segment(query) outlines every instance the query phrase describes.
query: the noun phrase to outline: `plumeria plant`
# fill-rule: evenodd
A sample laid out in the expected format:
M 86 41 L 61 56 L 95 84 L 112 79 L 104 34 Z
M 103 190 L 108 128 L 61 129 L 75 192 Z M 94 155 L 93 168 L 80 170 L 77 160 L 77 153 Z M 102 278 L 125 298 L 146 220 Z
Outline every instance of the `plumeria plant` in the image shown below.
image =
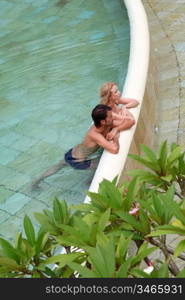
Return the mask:
M 146 170 L 133 170 L 128 173 L 132 176 L 131 182 L 125 182 L 120 186 L 116 186 L 116 178 L 111 182 L 105 179 L 100 183 L 98 193 L 87 192 L 92 202 L 69 207 L 64 200 L 54 199 L 52 210 L 43 210 L 43 213 L 35 213 L 35 217 L 40 225 L 37 233 L 29 217 L 25 215 L 24 222 L 24 234 L 19 233 L 14 244 L 2 238 L 0 240 L 0 277 L 31 278 L 75 278 L 79 277 L 84 278 L 125 278 L 129 277 L 138 278 L 154 278 L 185 277 L 185 270 L 176 262 L 180 259 L 185 265 L 185 256 L 183 252 L 185 248 L 185 166 L 184 153 L 178 145 L 172 144 L 169 150 L 165 141 L 161 146 L 158 154 L 142 144 L 141 147 L 146 156 L 129 155 L 134 159 L 145 165 Z M 168 237 L 174 234 L 180 238 L 173 249 L 168 243 Z M 159 250 L 163 255 L 159 259 L 157 255 Z

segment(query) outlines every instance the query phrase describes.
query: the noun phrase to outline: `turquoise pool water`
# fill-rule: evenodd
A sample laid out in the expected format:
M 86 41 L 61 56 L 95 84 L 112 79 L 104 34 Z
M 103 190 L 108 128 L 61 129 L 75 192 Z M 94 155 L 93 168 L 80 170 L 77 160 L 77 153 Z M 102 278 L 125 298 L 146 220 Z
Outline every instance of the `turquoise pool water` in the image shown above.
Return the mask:
M 51 206 L 54 196 L 67 200 L 69 204 L 82 202 L 89 186 L 94 173 L 92 170 L 80 171 L 67 167 L 41 182 L 39 189 L 31 190 L 30 183 L 50 167 L 62 159 L 65 151 L 80 142 L 91 123 L 91 110 L 98 102 L 100 85 L 107 81 L 114 81 L 122 88 L 127 69 L 129 50 L 129 31 L 128 18 L 122 0 L 25 0 L 7 1 L 0 1 L 0 235 L 9 239 L 14 238 L 16 232 L 22 230 L 23 215 L 28 214 L 34 221 L 33 212 L 42 210 Z

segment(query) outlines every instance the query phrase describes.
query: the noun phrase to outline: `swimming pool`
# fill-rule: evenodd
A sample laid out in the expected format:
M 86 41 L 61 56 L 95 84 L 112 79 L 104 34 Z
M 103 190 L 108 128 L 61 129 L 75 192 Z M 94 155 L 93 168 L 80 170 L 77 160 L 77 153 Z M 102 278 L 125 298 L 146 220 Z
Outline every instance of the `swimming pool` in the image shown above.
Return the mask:
M 94 174 L 93 170 L 80 171 L 67 167 L 41 182 L 39 189 L 30 190 L 30 183 L 50 167 L 62 159 L 65 151 L 80 142 L 91 123 L 90 113 L 92 109 L 98 102 L 99 87 L 106 81 L 115 81 L 121 89 L 126 75 L 129 55 L 129 24 L 127 14 L 122 0 L 37 0 L 17 0 L 16 2 L 0 1 L 0 110 L 0 235 L 6 238 L 12 239 L 17 231 L 22 230 L 23 215 L 27 214 L 34 220 L 33 211 L 39 211 L 51 206 L 54 196 L 67 200 L 68 204 L 82 202 Z

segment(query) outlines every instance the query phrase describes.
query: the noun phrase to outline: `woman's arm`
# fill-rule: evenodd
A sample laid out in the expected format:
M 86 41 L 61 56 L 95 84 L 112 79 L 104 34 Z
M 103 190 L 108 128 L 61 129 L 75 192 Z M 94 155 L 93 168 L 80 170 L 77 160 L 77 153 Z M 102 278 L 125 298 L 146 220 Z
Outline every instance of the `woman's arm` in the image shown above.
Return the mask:
M 116 131 L 120 131 L 129 129 L 135 124 L 135 120 L 133 118 L 129 117 L 125 117 L 121 122 L 119 121 L 116 122 L 116 119 L 113 123 L 113 126 L 118 130 Z
M 113 121 L 113 126 L 112 130 L 108 133 L 106 137 L 108 140 L 112 140 L 114 137 L 116 135 L 121 131 L 129 129 L 135 124 L 135 122 L 134 118 L 130 117 L 129 118 L 128 116 L 123 119 L 119 120 L 118 119 Z
M 133 108 L 138 106 L 139 105 L 139 101 L 135 99 L 130 98 L 126 98 L 122 97 L 119 99 L 119 103 L 121 104 L 125 104 L 125 107 L 128 108 Z
M 129 117 L 133 119 L 134 119 L 134 117 L 132 113 L 127 109 L 126 109 L 125 105 L 123 108 L 121 108 L 119 115 L 123 117 L 121 118 Z

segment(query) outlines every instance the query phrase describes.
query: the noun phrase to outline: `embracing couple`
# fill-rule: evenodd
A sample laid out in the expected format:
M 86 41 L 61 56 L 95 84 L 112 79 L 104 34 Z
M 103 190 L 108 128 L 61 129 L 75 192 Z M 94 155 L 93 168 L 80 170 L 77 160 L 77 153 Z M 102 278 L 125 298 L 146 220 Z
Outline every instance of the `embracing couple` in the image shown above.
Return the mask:
M 138 100 L 127 98 L 122 98 L 119 90 L 116 84 L 112 82 L 108 82 L 103 85 L 100 90 L 100 103 L 93 109 L 91 114 L 93 121 L 93 125 L 89 129 L 86 134 L 82 142 L 65 153 L 64 159 L 41 175 L 40 177 L 33 182 L 33 185 L 37 185 L 45 178 L 57 172 L 64 166 L 68 164 L 75 169 L 83 170 L 88 168 L 93 167 L 93 160 L 89 156 L 97 151 L 101 147 L 114 154 L 117 154 L 119 151 L 119 135 L 120 131 L 128 129 L 132 127 L 135 123 L 134 117 L 129 110 L 129 108 L 137 107 L 139 104 Z M 118 106 L 122 103 L 122 107 Z

